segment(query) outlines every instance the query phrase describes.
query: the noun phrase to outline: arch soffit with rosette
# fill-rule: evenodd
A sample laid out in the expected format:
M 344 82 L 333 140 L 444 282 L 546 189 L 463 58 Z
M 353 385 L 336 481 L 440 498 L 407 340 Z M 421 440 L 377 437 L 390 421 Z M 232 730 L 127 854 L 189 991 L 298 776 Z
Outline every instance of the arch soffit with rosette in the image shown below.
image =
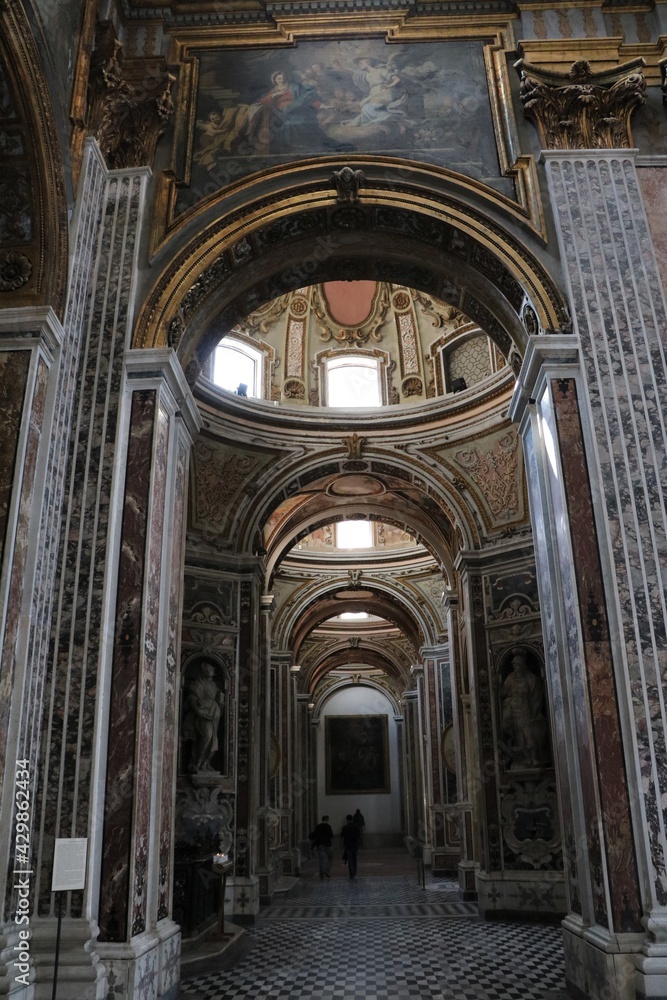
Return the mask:
M 398 662 L 386 654 L 378 650 L 361 645 L 353 650 L 348 647 L 346 651 L 342 649 L 326 654 L 317 660 L 305 673 L 303 689 L 313 694 L 321 682 L 333 671 L 347 668 L 350 673 L 354 673 L 358 665 L 382 670 L 387 677 L 396 682 L 403 688 L 410 687 L 411 678 L 408 670 L 404 670 Z
M 229 214 L 222 195 L 214 208 L 220 213 L 169 260 L 146 297 L 135 327 L 132 347 L 174 347 L 189 380 L 194 383 L 204 361 L 225 333 L 265 302 L 305 285 L 344 279 L 369 279 L 403 283 L 453 304 L 477 323 L 497 344 L 517 372 L 530 334 L 569 329 L 569 316 L 563 295 L 540 257 L 546 256 L 536 237 L 526 232 L 521 239 L 502 223 L 502 198 L 497 198 L 499 210 L 494 218 L 487 203 L 482 210 L 462 184 L 459 195 L 454 181 L 446 197 L 417 182 L 411 185 L 367 184 L 355 205 L 341 205 L 324 177 L 301 190 L 299 171 L 294 167 L 295 186 L 290 190 L 263 196 L 260 183 L 250 186 L 247 202 Z M 161 261 L 178 242 L 178 230 L 160 255 Z

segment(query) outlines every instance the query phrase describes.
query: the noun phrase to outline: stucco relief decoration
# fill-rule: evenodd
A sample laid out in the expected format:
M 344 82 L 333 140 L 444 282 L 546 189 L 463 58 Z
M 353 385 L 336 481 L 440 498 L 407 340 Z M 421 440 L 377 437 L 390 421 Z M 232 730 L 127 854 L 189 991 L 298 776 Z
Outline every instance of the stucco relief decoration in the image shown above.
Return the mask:
M 288 321 L 287 340 L 286 377 L 303 378 L 303 373 L 305 324 L 303 320 L 290 317 Z M 297 300 L 292 304 L 291 311 L 295 312 L 294 306 L 304 302 L 304 300 Z
M 231 513 L 229 502 L 242 487 L 246 485 L 262 463 L 261 459 L 228 449 L 218 449 L 210 446 L 199 440 L 195 446 L 195 508 L 198 521 L 215 528 L 223 528 Z
M 177 794 L 176 813 L 178 818 L 177 838 L 179 842 L 209 850 L 213 853 L 219 852 L 228 853 L 233 845 L 232 825 L 234 816 L 233 807 L 229 799 L 219 788 L 202 786 L 180 790 Z
M 520 492 L 520 472 L 518 448 L 518 437 L 515 430 L 511 429 L 496 439 L 488 450 L 482 450 L 479 446 L 455 451 L 453 458 L 476 488 L 475 493 L 481 494 L 496 523 L 506 523 L 523 515 L 523 504 Z
M 5 292 L 14 291 L 26 284 L 29 280 L 32 273 L 32 263 L 24 254 L 16 252 L 1 252 L 0 257 L 0 291 Z
M 305 388 L 304 383 L 297 379 L 292 378 L 285 381 L 283 388 L 283 392 L 286 399 L 305 399 Z
M 403 376 L 410 375 L 415 375 L 419 373 L 419 356 L 415 328 L 412 314 L 406 313 L 397 317 L 400 339 L 401 350 L 402 372 Z
M 627 148 L 631 146 L 630 119 L 633 112 L 645 102 L 646 83 L 642 71 L 644 59 L 637 58 L 610 70 L 594 72 L 586 60 L 574 62 L 569 73 L 544 70 L 522 59 L 514 64 L 521 77 L 520 94 L 525 116 L 536 125 L 544 149 L 576 149 Z
M 136 67 L 133 60 L 132 74 L 140 73 L 138 79 L 132 79 L 128 69 L 123 63 L 122 47 L 110 22 L 104 20 L 98 24 L 95 48 L 91 57 L 88 102 L 88 129 L 95 137 L 110 168 L 115 169 L 144 166 L 152 166 L 158 140 L 165 130 L 174 112 L 171 90 L 176 78 L 163 67 L 156 71 L 154 64 Z
M 534 869 L 549 868 L 561 852 L 561 838 L 556 788 L 550 780 L 539 782 L 513 783 L 503 797 L 501 809 L 503 839 L 512 852 L 516 854 L 520 861 Z

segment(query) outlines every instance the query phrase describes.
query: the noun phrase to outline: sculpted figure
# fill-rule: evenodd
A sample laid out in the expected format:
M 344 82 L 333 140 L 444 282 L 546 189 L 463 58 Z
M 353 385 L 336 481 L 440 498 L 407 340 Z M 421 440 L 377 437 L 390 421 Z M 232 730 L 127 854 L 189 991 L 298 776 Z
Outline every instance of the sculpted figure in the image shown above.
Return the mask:
M 189 769 L 192 774 L 212 771 L 211 758 L 218 749 L 218 728 L 224 704 L 224 695 L 214 679 L 215 669 L 214 664 L 205 660 L 199 665 L 195 674 L 185 691 L 185 712 L 183 728 L 184 739 L 192 741 L 192 747 Z
M 504 681 L 500 692 L 502 705 L 502 729 L 510 738 L 514 753 L 514 764 L 526 766 L 538 766 L 541 762 L 541 753 L 546 733 L 546 720 L 544 714 L 544 691 L 541 679 L 529 669 L 525 651 L 518 647 L 513 651 L 512 662 L 512 669 Z

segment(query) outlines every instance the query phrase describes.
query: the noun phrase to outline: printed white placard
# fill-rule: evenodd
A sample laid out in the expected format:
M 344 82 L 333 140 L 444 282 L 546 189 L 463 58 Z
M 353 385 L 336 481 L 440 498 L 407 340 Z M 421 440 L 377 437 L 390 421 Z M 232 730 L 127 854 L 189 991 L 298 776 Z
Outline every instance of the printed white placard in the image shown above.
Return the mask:
M 55 842 L 54 858 L 51 891 L 64 891 L 81 889 L 85 888 L 85 876 L 87 849 L 87 838 L 58 838 Z

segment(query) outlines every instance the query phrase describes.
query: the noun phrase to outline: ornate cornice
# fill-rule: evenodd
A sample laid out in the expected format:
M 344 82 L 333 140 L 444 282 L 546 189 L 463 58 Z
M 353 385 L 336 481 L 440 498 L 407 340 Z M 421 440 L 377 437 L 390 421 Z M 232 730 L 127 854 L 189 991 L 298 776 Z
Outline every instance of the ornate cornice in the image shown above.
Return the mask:
M 602 149 L 627 148 L 631 146 L 630 120 L 633 111 L 645 102 L 646 83 L 642 71 L 645 61 L 639 57 L 610 70 L 593 72 L 589 62 L 582 60 L 575 62 L 568 73 L 544 70 L 522 59 L 514 64 L 521 77 L 520 94 L 525 116 L 536 125 L 544 149 Z
M 91 59 L 89 83 L 88 130 L 96 138 L 109 167 L 113 169 L 125 169 L 153 164 L 157 143 L 174 112 L 171 89 L 176 77 L 160 66 L 142 66 L 141 82 L 133 80 L 138 68 L 122 58 L 122 47 L 110 22 L 100 22 Z

